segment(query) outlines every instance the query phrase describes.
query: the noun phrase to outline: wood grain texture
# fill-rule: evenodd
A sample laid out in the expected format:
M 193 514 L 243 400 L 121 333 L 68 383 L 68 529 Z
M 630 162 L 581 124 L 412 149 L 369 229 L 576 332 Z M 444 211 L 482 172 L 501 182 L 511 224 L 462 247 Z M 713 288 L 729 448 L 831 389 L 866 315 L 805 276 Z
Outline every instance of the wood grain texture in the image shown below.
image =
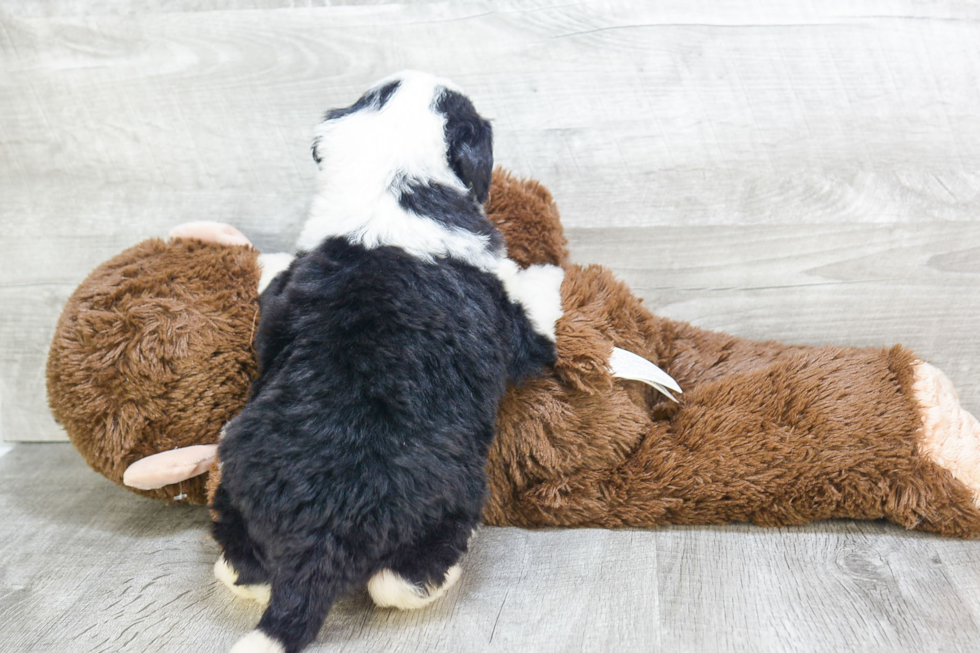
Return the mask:
M 980 10 L 974 3 L 902 0 L 640 2 L 299 0 L 28 0 L 0 5 L 0 437 L 11 441 L 64 438 L 46 410 L 42 367 L 57 316 L 70 292 L 92 268 L 126 247 L 189 219 L 232 221 L 266 251 L 289 249 L 307 210 L 314 172 L 308 149 L 313 126 L 324 108 L 347 104 L 376 78 L 403 67 L 430 69 L 456 79 L 495 122 L 497 162 L 549 185 L 560 204 L 576 262 L 608 264 L 658 313 L 751 338 L 820 344 L 906 344 L 948 372 L 968 409 L 980 413 L 980 222 Z M 833 522 L 792 529 L 674 527 L 650 532 L 480 530 L 459 586 L 429 610 L 410 614 L 375 610 L 363 592 L 339 602 L 312 651 L 394 651 L 972 651 L 980 647 L 980 554 L 975 543 L 946 540 L 877 523 Z M 203 509 L 161 506 L 131 495 L 91 471 L 68 444 L 17 444 L 0 459 L 0 651 L 222 651 L 256 622 L 260 612 L 216 586 L 209 570 L 216 554 Z
M 376 610 L 364 591 L 339 601 L 311 651 L 431 653 L 533 651 L 537 653 L 611 651 L 971 651 L 980 641 L 980 554 L 975 543 L 944 539 L 882 523 L 839 521 L 799 528 L 765 529 L 748 526 L 690 528 L 674 527 L 650 531 L 480 529 L 465 562 L 463 579 L 443 600 L 420 612 Z M 0 462 L 0 616 L 0 650 L 149 652 L 186 650 L 223 651 L 255 624 L 260 608 L 232 597 L 210 574 L 218 549 L 206 534 L 207 511 L 185 506 L 164 506 L 119 489 L 90 470 L 68 444 L 18 444 Z
M 952 336 L 956 348 L 927 347 L 927 355 L 952 362 L 954 381 L 970 384 L 980 365 L 966 325 L 976 317 L 949 293 L 975 277 L 976 232 L 969 229 L 980 213 L 980 135 L 975 112 L 980 103 L 980 11 L 973 4 L 887 0 L 705 3 L 457 1 L 323 6 L 274 0 L 159 0 L 136 12 L 128 2 L 67 0 L 5 4 L 0 10 L 0 352 L 0 428 L 5 439 L 61 439 L 43 401 L 43 360 L 60 305 L 89 270 L 125 247 L 186 220 L 211 219 L 233 222 L 265 250 L 289 249 L 307 210 L 315 171 L 308 152 L 311 129 L 324 108 L 347 104 L 371 81 L 403 66 L 435 70 L 461 83 L 495 124 L 498 162 L 520 173 L 538 177 L 553 190 L 570 228 L 657 227 L 638 242 L 663 245 L 659 257 L 704 249 L 719 260 L 699 263 L 730 278 L 701 278 L 697 290 L 656 286 L 657 296 L 674 291 L 686 297 L 671 315 L 726 329 L 754 321 L 742 335 L 798 341 L 943 343 Z M 908 296 L 886 278 L 812 288 L 779 288 L 784 270 L 774 258 L 764 265 L 726 249 L 727 227 L 771 225 L 788 240 L 815 238 L 839 223 L 850 226 L 831 265 L 866 265 L 878 254 L 861 250 L 878 231 L 939 239 L 944 270 Z M 819 319 L 835 306 L 853 311 L 844 323 Z M 652 277 L 622 269 L 645 295 Z M 746 276 L 765 289 L 741 288 L 731 280 Z M 976 385 L 967 385 L 965 401 L 977 407 Z
M 395 3 L 388 0 L 151 0 L 135 4 L 127 0 L 19 0 L 9 11 L 19 16 L 32 17 L 45 17 L 95 15 L 142 15 L 181 12 L 200 12 L 283 9 L 316 8 L 351 5 L 370 6 L 391 4 L 416 4 L 444 1 L 440 0 L 399 0 Z

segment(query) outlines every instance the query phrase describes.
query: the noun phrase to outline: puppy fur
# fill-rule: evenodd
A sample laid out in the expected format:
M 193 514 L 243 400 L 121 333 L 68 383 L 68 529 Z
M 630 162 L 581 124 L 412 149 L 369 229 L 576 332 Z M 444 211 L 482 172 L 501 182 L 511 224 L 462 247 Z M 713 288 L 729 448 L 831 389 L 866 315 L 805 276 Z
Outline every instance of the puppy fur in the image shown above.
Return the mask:
M 347 590 L 373 582 L 375 593 L 395 605 L 399 593 L 422 605 L 443 592 L 459 576 L 456 566 L 479 519 L 487 491 L 486 456 L 493 437 L 497 409 L 508 382 L 519 382 L 553 363 L 560 274 L 531 274 L 553 300 L 534 302 L 506 264 L 503 240 L 482 211 L 492 175 L 492 131 L 465 96 L 448 82 L 420 73 L 403 73 L 380 82 L 349 108 L 328 112 L 318 129 L 312 153 L 320 168 L 318 193 L 299 241 L 297 259 L 263 292 L 256 343 L 261 373 L 241 414 L 229 422 L 219 448 L 223 476 L 213 498 L 214 534 L 238 585 L 272 584 L 270 602 L 257 628 L 234 649 L 295 652 L 314 639 L 333 601 Z M 533 322 L 526 311 L 539 311 Z

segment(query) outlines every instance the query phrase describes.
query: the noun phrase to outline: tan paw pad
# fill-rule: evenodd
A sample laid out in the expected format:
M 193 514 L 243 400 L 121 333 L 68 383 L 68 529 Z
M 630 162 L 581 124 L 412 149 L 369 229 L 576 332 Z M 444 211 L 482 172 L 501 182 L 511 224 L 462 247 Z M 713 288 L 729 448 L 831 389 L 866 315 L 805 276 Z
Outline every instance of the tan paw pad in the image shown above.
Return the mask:
M 915 364 L 912 390 L 919 405 L 923 428 L 920 450 L 934 462 L 947 470 L 957 479 L 974 492 L 974 504 L 980 509 L 980 422 L 960 406 L 959 399 L 951 381 L 938 369 L 926 362 Z

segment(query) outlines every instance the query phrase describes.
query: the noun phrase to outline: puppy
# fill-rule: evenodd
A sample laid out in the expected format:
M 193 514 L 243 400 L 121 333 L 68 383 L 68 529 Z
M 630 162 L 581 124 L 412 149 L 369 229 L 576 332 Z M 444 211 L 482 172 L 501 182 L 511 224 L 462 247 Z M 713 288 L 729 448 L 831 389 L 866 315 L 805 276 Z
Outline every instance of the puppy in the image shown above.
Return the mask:
M 491 126 L 453 84 L 426 74 L 406 72 L 381 81 L 348 108 L 329 111 L 317 130 L 312 154 L 320 168 L 317 193 L 294 260 L 263 292 L 256 342 L 261 373 L 241 414 L 227 424 L 218 452 L 223 474 L 213 502 L 215 538 L 223 551 L 215 572 L 240 593 L 267 594 L 269 604 L 256 629 L 236 644 L 233 652 L 296 652 L 314 639 L 336 597 L 365 584 L 378 605 L 419 608 L 442 594 L 459 576 L 458 562 L 479 519 L 487 489 L 484 464 L 493 435 L 497 408 L 508 382 L 519 382 L 555 361 L 554 325 L 561 312 L 559 293 L 562 271 L 549 266 L 520 270 L 506 256 L 502 238 L 483 213 L 493 163 Z

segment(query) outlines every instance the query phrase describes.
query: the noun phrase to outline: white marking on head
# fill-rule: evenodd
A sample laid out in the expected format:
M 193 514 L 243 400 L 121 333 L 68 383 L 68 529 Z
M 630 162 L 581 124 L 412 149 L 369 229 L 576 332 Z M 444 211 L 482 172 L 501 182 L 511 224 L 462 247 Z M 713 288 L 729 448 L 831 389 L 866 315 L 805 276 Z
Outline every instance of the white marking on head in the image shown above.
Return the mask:
M 450 81 L 425 73 L 404 70 L 373 85 L 370 94 L 397 80 L 398 86 L 381 108 L 370 106 L 339 117 L 325 120 L 317 127 L 315 151 L 319 161 L 318 189 L 307 221 L 296 244 L 300 251 L 310 251 L 327 238 L 341 236 L 366 247 L 397 246 L 424 260 L 450 256 L 464 260 L 483 269 L 492 269 L 497 256 L 489 247 L 489 238 L 462 229 L 449 227 L 404 209 L 398 204 L 400 184 L 408 180 L 436 183 L 467 193 L 468 189 L 450 167 L 445 135 L 446 119 L 435 107 L 445 89 L 459 91 Z

